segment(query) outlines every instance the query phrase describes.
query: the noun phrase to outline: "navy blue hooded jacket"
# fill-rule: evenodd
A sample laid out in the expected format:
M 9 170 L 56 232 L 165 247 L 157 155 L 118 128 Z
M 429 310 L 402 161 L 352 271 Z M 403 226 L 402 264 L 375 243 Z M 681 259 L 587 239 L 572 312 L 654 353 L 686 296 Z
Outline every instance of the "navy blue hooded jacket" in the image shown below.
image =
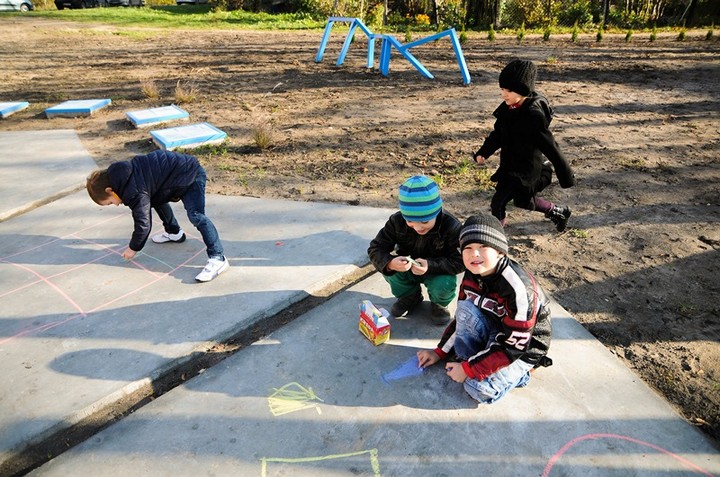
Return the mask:
M 149 154 L 136 156 L 129 161 L 121 161 L 108 166 L 108 176 L 111 188 L 132 211 L 134 230 L 129 245 L 130 250 L 140 251 L 144 246 L 149 236 L 152 226 L 151 208 L 172 201 L 178 201 L 193 183 L 201 167 L 197 159 L 193 156 L 161 150 Z

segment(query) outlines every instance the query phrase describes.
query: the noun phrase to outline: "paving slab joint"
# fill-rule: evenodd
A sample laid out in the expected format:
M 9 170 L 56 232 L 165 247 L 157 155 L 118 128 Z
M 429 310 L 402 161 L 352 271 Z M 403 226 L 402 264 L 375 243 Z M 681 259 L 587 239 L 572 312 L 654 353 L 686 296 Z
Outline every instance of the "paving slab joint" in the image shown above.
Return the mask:
M 155 377 L 133 382 L 112 397 L 92 406 L 90 411 L 82 411 L 64 420 L 64 424 L 58 425 L 39 436 L 14 455 L 0 463 L 0 477 L 12 477 L 24 475 L 86 440 L 116 422 L 140 409 L 145 405 L 233 355 L 241 350 L 329 300 L 334 296 L 364 280 L 376 272 L 372 264 L 366 264 L 328 284 L 304 298 L 290 305 L 273 315 L 253 321 L 221 342 L 216 342 L 204 349 L 197 349 L 188 355 L 178 358 Z

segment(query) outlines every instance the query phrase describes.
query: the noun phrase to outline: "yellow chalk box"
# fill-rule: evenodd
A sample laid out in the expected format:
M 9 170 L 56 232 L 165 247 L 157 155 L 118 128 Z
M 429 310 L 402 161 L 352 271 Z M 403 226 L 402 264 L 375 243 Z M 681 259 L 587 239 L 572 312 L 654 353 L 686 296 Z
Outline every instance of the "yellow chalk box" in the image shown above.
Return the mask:
M 380 310 L 376 307 L 368 300 L 364 300 L 360 305 L 359 331 L 365 336 L 376 346 L 389 340 L 390 336 L 390 324 L 388 320 L 388 313 L 384 310 Z

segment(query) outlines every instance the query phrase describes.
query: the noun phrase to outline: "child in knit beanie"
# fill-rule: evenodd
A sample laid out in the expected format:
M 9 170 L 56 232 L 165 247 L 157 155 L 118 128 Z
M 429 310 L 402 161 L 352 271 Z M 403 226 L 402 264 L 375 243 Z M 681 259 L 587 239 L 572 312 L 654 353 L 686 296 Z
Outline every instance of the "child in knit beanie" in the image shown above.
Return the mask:
M 444 325 L 451 319 L 447 307 L 457 295 L 457 275 L 463 271 L 462 260 L 457 247 L 461 224 L 456 218 L 443 209 L 438 186 L 432 179 L 422 175 L 416 175 L 403 182 L 399 188 L 399 211 L 393 214 L 371 242 L 368 251 L 368 256 L 375 267 L 390 285 L 392 294 L 397 298 L 391 309 L 392 316 L 399 317 L 410 312 L 423 302 L 421 284 L 426 287 L 431 303 L 431 318 L 434 323 Z
M 558 205 L 537 195 L 549 185 L 554 171 L 561 187 L 568 188 L 575 184 L 574 172 L 548 128 L 554 112 L 545 97 L 535 91 L 537 68 L 531 61 L 518 59 L 510 62 L 500 73 L 499 80 L 503 102 L 492 114 L 496 118 L 494 128 L 474 156 L 475 161 L 482 165 L 495 151 L 500 150 L 500 166 L 490 179 L 496 183 L 496 190 L 491 200 L 491 213 L 506 225 L 506 207 L 511 201 L 518 207 L 543 213 L 555 224 L 557 231 L 565 231 L 571 212 L 570 207 Z
M 551 329 L 549 301 L 531 274 L 508 257 L 508 242 L 500 221 L 495 216 L 480 215 L 467 218 L 459 235 L 459 242 L 466 271 L 461 282 L 455 319 L 448 325 L 435 350 L 422 350 L 417 352 L 420 367 L 428 367 L 443 359 L 449 360 L 445 366 L 447 374 L 454 382 L 463 383 L 465 391 L 476 401 L 487 404 L 495 402 L 513 388 L 527 386 L 533 368 L 552 364 L 547 354 L 551 339 Z

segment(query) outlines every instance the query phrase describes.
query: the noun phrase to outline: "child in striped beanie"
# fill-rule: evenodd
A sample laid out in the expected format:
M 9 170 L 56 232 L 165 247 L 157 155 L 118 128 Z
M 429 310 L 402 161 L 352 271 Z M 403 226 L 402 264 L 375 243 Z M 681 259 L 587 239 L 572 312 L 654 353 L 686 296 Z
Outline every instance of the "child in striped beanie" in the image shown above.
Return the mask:
M 400 317 L 416 308 L 423 300 L 421 285 L 426 287 L 431 304 L 431 320 L 440 325 L 450 322 L 450 314 L 446 307 L 456 297 L 457 275 L 463 271 L 462 259 L 457 248 L 461 224 L 455 217 L 443 210 L 443 204 L 437 184 L 431 179 L 423 175 L 416 175 L 406 180 L 399 188 L 399 211 L 393 214 L 369 245 L 368 254 L 372 263 L 390 285 L 392 294 L 398 299 L 390 309 L 393 316 Z

